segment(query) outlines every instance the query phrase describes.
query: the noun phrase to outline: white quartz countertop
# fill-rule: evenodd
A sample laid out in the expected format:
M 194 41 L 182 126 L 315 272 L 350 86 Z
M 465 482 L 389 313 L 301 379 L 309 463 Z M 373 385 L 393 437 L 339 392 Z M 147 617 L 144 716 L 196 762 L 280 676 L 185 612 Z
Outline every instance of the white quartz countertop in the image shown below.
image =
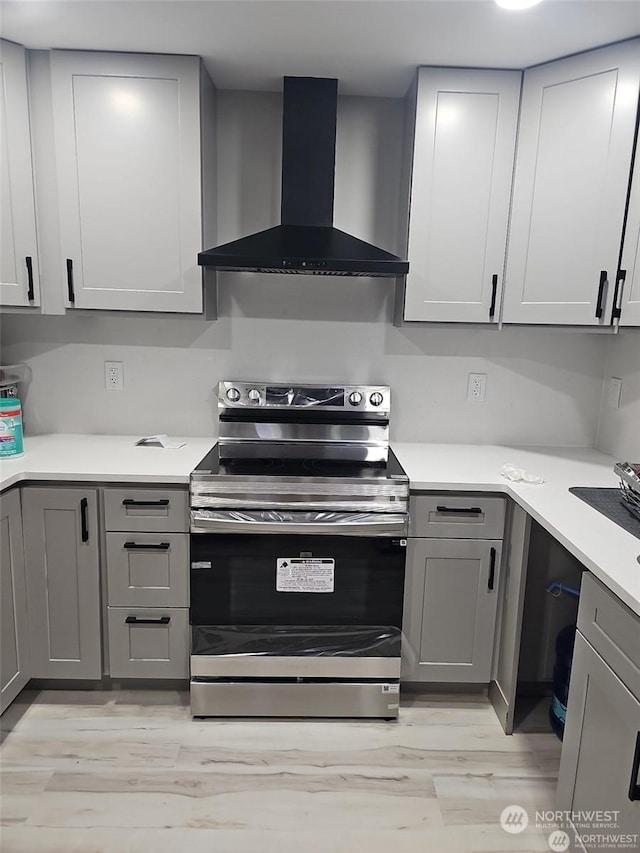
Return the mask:
M 613 470 L 615 458 L 588 448 L 520 447 L 502 446 L 392 443 L 392 448 L 410 478 L 412 490 L 472 490 L 504 493 L 515 501 L 548 531 L 613 592 L 636 613 L 640 616 L 640 539 L 629 533 L 568 491 L 569 487 L 580 486 L 617 488 L 619 481 Z M 510 481 L 500 476 L 500 468 L 506 463 L 511 463 L 532 473 L 544 476 L 545 483 L 537 485 Z
M 135 444 L 142 436 L 49 434 L 25 437 L 23 457 L 0 460 L 0 490 L 24 480 L 94 482 L 118 482 L 188 484 L 190 473 L 213 446 L 216 440 L 211 437 L 184 438 L 169 436 L 172 440 L 186 442 L 180 449 L 165 449 L 155 446 L 136 446 Z
M 617 487 L 618 480 L 612 469 L 616 459 L 594 450 L 581 448 L 526 447 L 409 443 L 393 443 L 392 447 L 408 475 L 413 490 L 466 490 L 504 493 L 518 503 L 635 612 L 640 615 L 640 539 L 625 531 L 569 492 L 569 486 Z M 170 438 L 187 442 L 178 450 L 134 446 L 140 436 L 119 436 L 51 434 L 25 437 L 25 454 L 20 458 L 0 461 L 0 491 L 23 481 L 82 482 L 118 482 L 188 484 L 190 473 L 215 443 L 211 437 Z M 508 481 L 499 475 L 504 463 L 512 463 L 544 478 L 544 484 L 534 485 Z

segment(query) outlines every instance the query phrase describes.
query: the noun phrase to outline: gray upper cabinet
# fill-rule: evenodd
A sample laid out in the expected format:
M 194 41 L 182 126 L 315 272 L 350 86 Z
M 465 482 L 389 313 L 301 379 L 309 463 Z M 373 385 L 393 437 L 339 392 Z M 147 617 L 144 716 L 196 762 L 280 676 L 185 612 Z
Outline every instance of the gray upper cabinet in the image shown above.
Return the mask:
M 25 487 L 23 491 L 23 521 L 31 646 L 32 677 L 39 678 L 99 679 L 102 673 L 97 492 L 91 489 L 39 488 Z
M 30 679 L 29 639 L 25 577 L 20 497 L 20 493 L 17 489 L 0 496 L 0 713 L 4 711 Z
M 35 306 L 40 304 L 34 189 L 25 53 L 21 46 L 0 39 L 0 188 L 0 304 L 7 306 Z
M 498 321 L 503 275 L 521 79 L 521 72 L 430 68 L 420 68 L 417 81 L 408 253 L 410 268 L 406 283 L 404 320 L 485 323 Z
M 481 540 L 410 539 L 408 548 L 404 619 L 403 678 L 408 681 L 486 683 L 490 680 L 502 547 L 501 541 Z
M 214 158 L 209 135 L 204 140 L 204 131 L 212 130 L 213 87 L 198 57 L 55 51 L 50 55 L 63 274 L 67 287 L 68 305 L 83 308 L 179 312 L 201 312 L 203 307 L 202 276 L 196 260 L 205 240 L 214 240 L 205 214 L 213 208 L 202 201 L 212 182 L 203 180 L 204 158 Z
M 526 70 L 524 76 L 506 270 L 502 320 L 507 323 L 590 325 L 610 324 L 627 196 L 640 84 L 640 38 Z
M 640 326 L 640 149 L 636 149 L 636 153 L 622 255 L 621 274 L 617 283 L 618 291 L 615 295 L 614 320 L 618 317 L 620 326 Z

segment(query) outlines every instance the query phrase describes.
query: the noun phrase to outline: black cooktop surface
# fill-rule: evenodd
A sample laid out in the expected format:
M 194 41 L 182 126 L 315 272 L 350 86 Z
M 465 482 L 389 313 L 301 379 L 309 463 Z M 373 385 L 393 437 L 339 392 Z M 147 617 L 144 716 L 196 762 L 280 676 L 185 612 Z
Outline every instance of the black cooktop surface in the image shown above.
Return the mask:
M 374 463 L 317 459 L 286 459 L 274 458 L 220 459 L 218 445 L 215 445 L 194 470 L 194 473 L 217 475 L 274 476 L 348 478 L 375 479 L 406 479 L 407 475 L 394 454 L 390 450 L 388 461 Z
M 640 538 L 640 520 L 627 507 L 623 499 L 619 488 L 606 488 L 572 487 L 569 491 L 630 533 Z

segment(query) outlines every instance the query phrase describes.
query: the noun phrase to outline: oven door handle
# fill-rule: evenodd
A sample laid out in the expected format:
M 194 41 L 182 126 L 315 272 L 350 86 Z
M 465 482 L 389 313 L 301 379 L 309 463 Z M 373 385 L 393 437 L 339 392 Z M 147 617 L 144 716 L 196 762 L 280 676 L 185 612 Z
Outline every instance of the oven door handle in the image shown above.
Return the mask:
M 408 527 L 408 515 L 404 513 L 370 513 L 314 511 L 229 511 L 205 510 L 193 509 L 191 513 L 191 533 L 247 533 L 270 534 L 311 534 L 347 536 L 406 536 Z

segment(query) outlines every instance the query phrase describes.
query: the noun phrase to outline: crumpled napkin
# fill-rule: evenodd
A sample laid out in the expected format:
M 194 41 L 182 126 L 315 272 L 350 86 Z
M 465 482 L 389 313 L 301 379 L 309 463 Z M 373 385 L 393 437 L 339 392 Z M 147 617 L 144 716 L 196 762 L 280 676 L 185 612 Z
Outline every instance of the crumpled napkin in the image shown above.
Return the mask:
M 539 475 L 533 474 L 520 467 L 519 467 L 512 463 L 506 463 L 501 467 L 500 472 L 501 476 L 513 481 L 520 481 L 532 484 L 540 484 L 544 483 L 544 478 Z

